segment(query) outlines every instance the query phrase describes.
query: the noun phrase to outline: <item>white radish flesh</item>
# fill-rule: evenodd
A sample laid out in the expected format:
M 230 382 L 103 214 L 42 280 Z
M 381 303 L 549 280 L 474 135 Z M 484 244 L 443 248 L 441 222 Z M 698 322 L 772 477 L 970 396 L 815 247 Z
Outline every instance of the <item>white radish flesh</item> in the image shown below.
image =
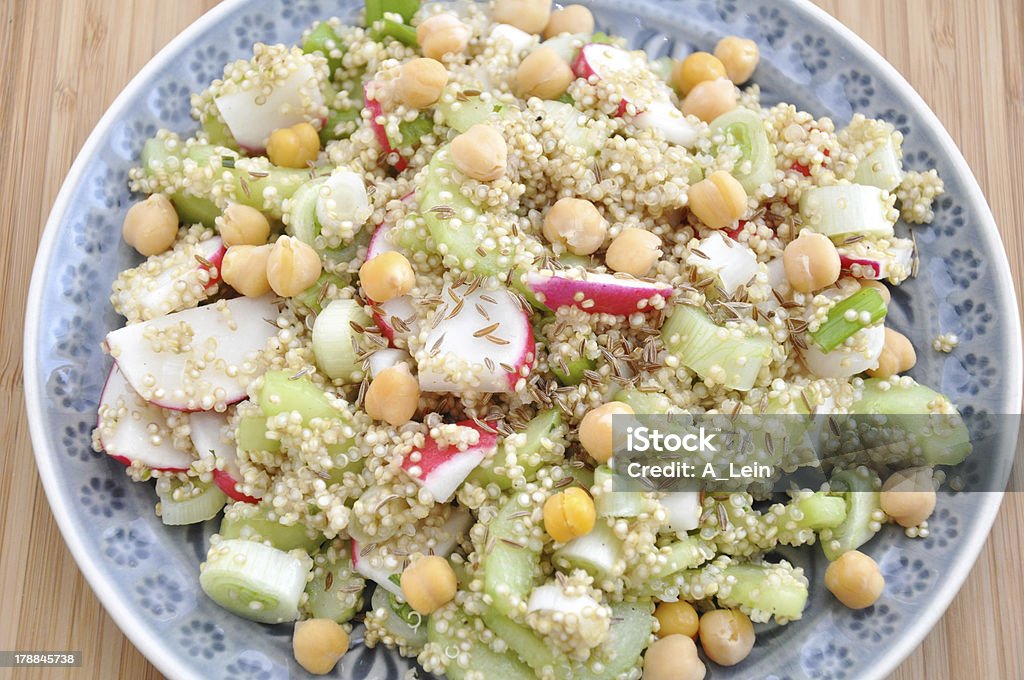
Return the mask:
M 205 412 L 194 412 L 189 415 L 191 439 L 200 459 L 211 457 L 214 465 L 213 475 L 215 484 L 233 500 L 249 503 L 257 503 L 259 498 L 241 492 L 238 487 L 242 480 L 242 476 L 237 460 L 237 445 L 228 439 L 224 430 L 228 421 L 227 415 L 211 411 Z
M 694 491 L 687 491 L 683 492 L 669 492 L 659 502 L 668 514 L 668 525 L 681 536 L 698 527 L 700 515 L 702 511 L 701 507 L 700 492 Z
M 707 257 L 692 252 L 687 258 L 687 263 L 703 271 L 716 275 L 719 279 L 723 290 L 727 295 L 732 296 L 740 286 L 747 284 L 758 272 L 758 265 L 756 256 L 750 248 L 727 237 L 717 230 L 699 242 L 698 250 Z
M 316 213 L 319 223 L 324 227 L 336 229 L 348 223 L 353 226 L 353 231 L 358 231 L 372 213 L 372 209 L 364 180 L 362 176 L 354 172 L 339 169 L 334 171 L 326 180 L 319 190 L 319 195 L 316 205 Z
M 674 289 L 667 284 L 589 272 L 578 268 L 548 272 L 537 271 L 527 274 L 526 283 L 541 303 L 552 309 L 565 306 L 577 307 L 591 313 L 603 313 L 619 315 L 626 315 L 651 309 L 651 302 L 656 298 L 669 299 Z
M 430 491 L 432 496 L 439 502 L 448 502 L 472 471 L 486 458 L 493 455 L 497 447 L 497 435 L 477 425 L 475 421 L 462 421 L 458 425 L 476 430 L 479 436 L 477 443 L 462 450 L 455 446 L 440 446 L 436 440 L 429 437 L 423 447 L 410 453 L 402 463 L 402 468 L 418 483 Z
M 853 376 L 878 366 L 878 360 L 885 343 L 884 324 L 879 324 L 862 330 L 853 336 L 855 348 L 844 344 L 827 354 L 808 338 L 807 348 L 803 353 L 803 359 L 811 373 L 821 378 L 844 378 Z

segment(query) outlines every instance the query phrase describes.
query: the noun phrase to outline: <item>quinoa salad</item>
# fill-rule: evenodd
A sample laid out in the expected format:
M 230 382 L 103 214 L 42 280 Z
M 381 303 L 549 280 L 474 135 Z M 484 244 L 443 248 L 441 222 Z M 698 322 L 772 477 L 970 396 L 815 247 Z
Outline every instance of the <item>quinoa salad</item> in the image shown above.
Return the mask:
M 754 624 L 801 619 L 811 588 L 824 588 L 851 610 L 871 606 L 886 588 L 878 564 L 860 549 L 888 522 L 925 541 L 943 469 L 970 453 L 966 427 L 950 399 L 907 376 L 920 351 L 951 351 L 957 337 L 912 341 L 885 323 L 890 290 L 918 272 L 913 230 L 928 222 L 943 183 L 935 173 L 903 170 L 900 131 L 856 113 L 845 128 L 784 103 L 760 102 L 757 43 L 731 35 L 680 60 L 650 58 L 596 28 L 588 8 L 542 0 L 494 0 L 490 3 L 369 0 L 355 26 L 333 17 L 310 25 L 298 45 L 258 45 L 190 101 L 198 129 L 186 139 L 163 129 L 146 143 L 129 185 L 140 197 L 124 218 L 123 239 L 146 259 L 116 276 L 110 301 L 127 322 L 103 341 L 113 361 L 99 407 L 93 445 L 126 465 L 131 480 L 156 483 L 157 513 L 168 526 L 219 521 L 197 578 L 207 596 L 239 617 L 292 627 L 295 659 L 310 674 L 332 673 L 360 623 L 361 644 L 393 648 L 433 675 L 466 680 L 540 678 L 699 680 L 714 666 L 741 665 L 756 644 Z M 785 493 L 615 490 L 614 415 L 838 415 L 854 413 L 936 416 L 945 424 L 916 435 L 909 464 L 885 475 L 861 465 L 828 471 L 828 483 Z M 830 564 L 819 584 L 773 552 L 781 546 L 824 552 Z M 816 466 L 817 458 L 786 462 L 766 435 L 759 457 L 782 467 Z

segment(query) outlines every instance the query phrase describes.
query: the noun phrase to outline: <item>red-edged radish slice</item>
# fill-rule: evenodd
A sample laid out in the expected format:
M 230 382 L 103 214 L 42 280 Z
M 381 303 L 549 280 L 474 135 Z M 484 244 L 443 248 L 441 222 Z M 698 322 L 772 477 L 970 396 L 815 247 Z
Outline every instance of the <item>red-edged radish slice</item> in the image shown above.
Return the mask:
M 369 369 L 371 377 L 375 377 L 382 371 L 405 362 L 411 369 L 414 365 L 411 356 L 404 350 L 391 348 L 376 350 L 369 358 Z
M 411 335 L 418 333 L 417 313 L 411 296 L 405 295 L 385 302 L 373 305 L 381 312 L 375 311 L 373 315 L 375 322 L 389 342 L 393 347 L 397 339 L 406 339 Z M 367 261 L 385 252 L 400 251 L 390 236 L 394 229 L 394 225 L 385 222 L 380 225 L 374 233 L 368 246 Z M 412 201 L 416 194 L 408 194 L 402 201 Z M 394 322 L 395 318 L 401 319 L 401 324 Z
M 166 416 L 159 408 L 147 402 L 134 391 L 115 363 L 111 368 L 101 395 L 97 423 L 99 442 L 108 455 L 126 465 L 138 463 L 154 470 L 173 472 L 182 472 L 189 469 L 194 459 L 191 452 L 179 450 L 173 446 L 171 430 L 168 426 Z
M 842 270 L 853 278 L 874 280 L 893 279 L 901 281 L 911 273 L 914 249 L 913 242 L 909 239 L 892 239 L 888 248 L 883 249 L 868 241 L 862 241 L 848 246 L 840 245 L 837 249 L 839 253 Z
M 226 414 L 208 411 L 189 414 L 190 428 L 190 437 L 200 458 L 212 457 L 215 464 L 213 475 L 215 484 L 229 497 L 236 501 L 255 504 L 259 502 L 258 498 L 243 493 L 238 489 L 242 476 L 237 463 L 237 446 L 226 438 L 224 430 L 228 420 Z
M 854 346 L 843 345 L 828 353 L 823 352 L 813 341 L 808 338 L 807 349 L 802 352 L 803 359 L 809 371 L 816 376 L 823 378 L 847 378 L 877 367 L 879 358 L 885 343 L 884 325 L 880 323 L 874 326 L 863 329 L 853 336 Z
M 279 81 L 277 73 L 252 80 L 249 87 L 217 97 L 214 102 L 237 143 L 249 152 L 262 153 L 270 136 L 275 130 L 318 119 L 324 103 L 315 69 L 307 59 L 299 59 L 294 71 Z
M 681 536 L 698 527 L 700 517 L 702 513 L 701 500 L 701 493 L 696 491 L 678 492 L 668 493 L 658 501 L 668 514 L 668 525 Z
M 220 279 L 220 268 L 226 249 L 220 236 L 212 236 L 198 242 L 188 237 L 178 242 L 173 249 L 162 254 L 149 257 L 139 266 L 121 273 L 113 285 L 112 302 L 116 311 L 126 317 L 129 322 L 146 321 L 198 305 L 216 291 L 216 286 Z
M 440 446 L 433 438 L 428 438 L 423 448 L 415 450 L 406 457 L 401 467 L 418 483 L 430 491 L 437 502 L 448 502 L 468 476 L 487 456 L 493 455 L 496 450 L 498 437 L 495 432 L 489 432 L 478 425 L 475 421 L 470 420 L 457 423 L 460 427 L 471 428 L 479 433 L 478 443 L 462 450 L 455 446 Z M 492 430 L 494 424 L 488 423 Z
M 619 315 L 628 315 L 649 310 L 653 301 L 657 298 L 668 300 L 674 289 L 668 284 L 618 277 L 613 275 L 588 272 L 578 267 L 556 271 L 534 271 L 527 274 L 526 283 L 540 302 L 552 309 L 565 306 L 577 307 L 591 313 L 603 313 Z
M 664 139 L 670 143 L 686 147 L 692 147 L 698 139 L 698 127 L 689 121 L 673 103 L 670 99 L 657 99 L 645 105 L 644 110 L 632 117 L 633 124 L 640 129 L 654 129 L 660 133 Z
M 378 142 L 384 151 L 386 156 L 394 155 L 398 158 L 394 165 L 395 169 L 400 172 L 407 168 L 408 162 L 392 145 L 381 119 L 384 115 L 384 109 L 381 103 L 377 98 L 377 91 L 380 86 L 377 82 L 369 82 L 364 87 L 364 99 L 365 105 L 370 115 L 370 123 Z
M 268 339 L 276 335 L 278 307 L 272 296 L 259 298 L 241 297 L 174 313 L 157 319 L 127 326 L 108 334 L 105 343 L 127 381 L 144 399 L 162 407 L 180 411 L 221 410 L 246 398 L 246 364 L 265 348 Z
M 758 272 L 758 264 L 756 256 L 750 248 L 729 238 L 717 230 L 700 241 L 697 249 L 707 257 L 703 257 L 695 252 L 687 257 L 686 262 L 704 272 L 716 275 L 719 279 L 723 290 L 727 295 L 732 296 L 740 286 L 747 284 Z
M 575 76 L 588 79 L 593 76 L 600 80 L 612 80 L 627 79 L 634 76 L 640 70 L 648 69 L 646 59 L 636 52 L 629 51 L 618 47 L 602 43 L 588 43 L 582 47 L 572 66 Z
M 481 287 L 473 291 L 464 285 L 453 289 L 445 285 L 441 295 L 446 309 L 440 322 L 428 333 L 425 343 L 416 353 L 420 388 L 428 392 L 514 392 L 521 381 L 530 375 L 536 358 L 536 346 L 528 314 L 515 296 L 505 289 L 487 290 Z

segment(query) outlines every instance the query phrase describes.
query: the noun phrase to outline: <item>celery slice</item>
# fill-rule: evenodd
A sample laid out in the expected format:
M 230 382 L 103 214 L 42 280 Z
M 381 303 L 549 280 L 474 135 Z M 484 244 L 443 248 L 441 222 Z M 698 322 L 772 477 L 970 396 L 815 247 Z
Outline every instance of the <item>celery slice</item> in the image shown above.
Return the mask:
M 691 569 L 698 566 L 706 561 L 709 555 L 709 547 L 706 542 L 694 536 L 686 536 L 669 545 L 665 563 L 656 568 L 654 574 L 654 578 L 663 578 L 686 569 Z
M 502 111 L 502 106 L 493 100 L 484 100 L 479 97 L 470 97 L 465 101 L 457 100 L 452 103 L 440 102 L 438 107 L 441 112 L 445 124 L 458 132 L 462 133 L 477 124 L 485 122 L 498 112 Z
M 239 448 L 244 451 L 257 451 L 276 452 L 280 450 L 280 440 L 267 438 L 266 418 L 262 416 L 246 416 L 239 419 L 236 434 L 236 440 Z
M 308 35 L 302 45 L 303 52 L 307 54 L 319 54 L 326 58 L 331 76 L 341 67 L 345 46 L 331 25 L 327 22 L 320 22 Z M 341 55 L 332 56 L 333 50 L 341 50 Z
M 675 405 L 664 393 L 654 392 L 646 392 L 633 388 L 629 388 L 618 391 L 615 396 L 615 400 L 629 405 L 636 414 L 646 415 L 665 414 Z
M 546 643 L 529 627 L 517 623 L 490 608 L 482 618 L 487 627 L 501 639 L 528 665 L 539 675 L 550 669 L 554 671 L 557 677 L 567 676 L 570 670 L 568 659 L 563 654 Z
M 766 335 L 741 335 L 715 324 L 703 310 L 687 305 L 677 305 L 663 326 L 661 336 L 666 348 L 679 358 L 680 362 L 706 380 L 711 379 L 732 389 L 746 391 L 752 388 L 762 367 L 770 358 L 772 340 Z
M 341 414 L 330 402 L 326 394 L 306 377 L 295 378 L 289 371 L 269 371 L 264 376 L 264 383 L 259 395 L 258 401 L 263 413 L 270 417 L 286 412 L 299 411 L 306 421 L 316 418 L 339 418 Z
M 286 551 L 299 549 L 309 553 L 315 552 L 325 540 L 324 535 L 300 523 L 288 526 L 280 523 L 265 504 L 255 505 L 244 503 L 235 503 L 225 513 L 218 532 L 224 539 L 242 539 L 261 543 L 268 542 L 276 549 Z
M 871 526 L 879 521 L 875 518 L 876 512 L 880 513 L 880 495 L 873 483 L 873 474 L 864 469 L 847 470 L 836 473 L 829 482 L 833 492 L 843 492 L 847 507 L 846 519 L 841 524 L 833 529 L 826 529 L 821 534 L 821 542 L 825 556 L 832 562 L 846 552 L 856 549 L 870 540 L 881 527 L 875 528 Z
M 730 583 L 727 594 L 723 594 L 726 586 L 718 594 L 719 603 L 725 606 L 735 606 L 753 612 L 752 617 L 760 621 L 766 621 L 769 615 L 790 620 L 795 620 L 801 618 L 808 596 L 807 581 L 797 578 L 789 564 L 733 564 L 723 569 L 723 575 Z
M 565 367 L 568 371 L 563 371 L 560 363 L 556 360 L 550 364 L 550 369 L 560 384 L 564 386 L 574 386 L 578 385 L 582 382 L 585 372 L 594 369 L 596 365 L 595 361 L 586 357 L 577 357 L 565 362 Z
M 597 670 L 593 657 L 588 664 L 575 668 L 571 677 L 577 680 L 613 680 L 639 667 L 641 663 L 641 655 L 650 643 L 655 620 L 651 613 L 652 609 L 650 600 L 641 600 L 636 602 L 623 602 L 612 605 L 612 623 L 608 641 L 602 648 L 598 658 L 601 665 Z
M 890 134 L 875 150 L 859 161 L 854 178 L 855 183 L 859 184 L 877 187 L 886 191 L 893 191 L 899 186 L 903 178 L 903 171 L 900 153 Z
M 519 503 L 519 493 L 508 500 L 488 526 L 490 539 L 494 543 L 481 559 L 481 566 L 484 573 L 484 588 L 493 600 L 492 606 L 501 614 L 509 615 L 518 609 L 518 603 L 526 601 L 533 586 L 540 555 L 527 545 L 527 536 L 517 529 L 516 525 L 526 519 L 511 516 L 528 509 Z
M 180 500 L 175 500 L 173 496 L 175 490 L 182 485 L 178 482 L 165 477 L 157 481 L 157 492 L 161 505 L 160 518 L 165 525 L 174 526 L 193 524 L 205 521 L 214 518 L 224 506 L 227 500 L 226 495 L 213 483 L 205 484 L 195 480 L 191 483 L 200 491 L 196 494 Z
M 353 570 L 349 544 L 336 538 L 329 549 L 317 555 L 314 559 L 314 575 L 306 587 L 307 600 L 306 607 L 313 618 L 327 618 L 342 624 L 349 621 L 361 607 L 363 590 L 366 581 Z
M 206 134 L 207 138 L 212 145 L 224 147 L 237 151 L 238 146 L 230 130 L 224 121 L 213 115 L 208 114 L 202 118 L 201 127 Z
M 585 115 L 571 104 L 552 100 L 544 100 L 543 105 L 548 119 L 561 128 L 561 135 L 568 143 L 581 149 L 589 156 L 595 156 L 601 140 L 599 134 L 587 126 Z
M 826 320 L 818 329 L 810 334 L 815 343 L 819 345 L 824 352 L 830 352 L 840 346 L 847 339 L 864 328 L 871 326 L 884 318 L 887 312 L 887 307 L 884 300 L 876 289 L 865 286 L 830 309 Z
M 566 568 L 581 568 L 599 581 L 619 577 L 625 566 L 622 559 L 623 543 L 614 533 L 605 520 L 597 521 L 590 533 L 572 540 L 555 552 L 553 560 L 556 565 Z
M 539 412 L 525 427 L 526 442 L 516 449 L 517 464 L 524 468 L 524 475 L 527 480 L 531 480 L 543 463 L 540 455 L 544 439 L 554 437 L 562 422 L 560 414 L 556 408 Z M 496 473 L 494 469 L 495 465 L 504 465 L 504 460 L 496 460 L 496 458 L 504 455 L 504 445 L 499 445 L 496 455 L 475 468 L 466 479 L 485 486 L 492 483 L 504 490 L 511 488 L 512 482 L 508 476 Z M 531 462 L 535 457 L 537 462 Z
M 455 621 L 447 621 L 443 616 L 433 615 L 428 620 L 428 640 L 443 650 L 454 649 L 460 652 L 454 659 L 444 653 L 445 675 L 449 680 L 463 680 L 472 671 L 476 677 L 497 678 L 504 680 L 536 680 L 536 674 L 513 654 L 496 652 L 487 645 L 476 640 L 466 641 L 456 635 L 457 631 L 471 631 L 473 627 L 469 617 L 461 610 L 456 609 Z M 460 659 L 467 659 L 468 663 L 465 667 L 460 664 Z M 439 625 L 441 621 L 445 621 L 446 625 Z
M 847 504 L 844 498 L 830 495 L 821 492 L 817 492 L 795 501 L 796 506 L 805 516 L 797 523 L 802 527 L 816 530 L 839 527 L 845 520 L 847 515 Z
M 895 198 L 880 188 L 855 184 L 841 184 L 830 186 L 811 188 L 802 195 L 799 207 L 803 225 L 832 238 L 839 238 L 851 235 L 862 235 L 876 237 L 892 237 L 896 215 L 893 207 Z
M 764 123 L 760 116 L 752 110 L 742 107 L 738 107 L 714 119 L 710 126 L 712 133 L 720 132 L 726 135 L 727 141 L 737 145 L 742 152 L 731 173 L 740 183 L 748 194 L 753 194 L 762 184 L 773 182 L 776 168 L 775 156 L 768 139 Z
M 298 615 L 298 606 L 310 567 L 308 560 L 259 543 L 242 540 L 222 540 L 210 548 L 206 561 L 201 566 L 199 581 L 204 592 L 219 605 L 244 618 L 265 623 L 279 623 L 294 620 Z

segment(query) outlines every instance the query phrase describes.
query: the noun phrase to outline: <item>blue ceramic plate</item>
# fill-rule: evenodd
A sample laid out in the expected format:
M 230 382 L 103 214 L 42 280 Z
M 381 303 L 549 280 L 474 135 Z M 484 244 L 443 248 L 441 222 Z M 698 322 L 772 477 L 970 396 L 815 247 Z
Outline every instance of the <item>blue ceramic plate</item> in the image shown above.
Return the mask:
M 290 653 L 290 626 L 265 627 L 234 617 L 207 600 L 197 586 L 198 567 L 213 526 L 166 528 L 153 513 L 155 495 L 151 485 L 130 483 L 119 464 L 91 450 L 89 440 L 107 362 L 99 346 L 104 334 L 123 323 L 109 305 L 107 292 L 116 272 L 133 263 L 133 256 L 119 238 L 119 226 L 130 200 L 126 178 L 146 139 L 162 126 L 183 134 L 192 131 L 188 97 L 219 76 L 226 61 L 249 56 L 253 42 L 295 41 L 312 20 L 335 15 L 354 19 L 357 3 L 352 0 L 227 0 L 170 43 L 125 89 L 88 139 L 59 195 L 39 248 L 26 318 L 25 387 L 35 453 L 46 492 L 69 547 L 94 590 L 125 633 L 162 672 L 175 679 L 306 677 Z M 1021 396 L 1020 332 L 1007 260 L 990 211 L 964 160 L 931 111 L 896 71 L 857 37 L 808 2 L 592 0 L 599 27 L 624 36 L 656 57 L 712 48 L 721 35 L 738 34 L 758 41 L 763 57 L 754 79 L 761 85 L 764 102 L 786 101 L 845 125 L 853 111 L 887 119 L 905 134 L 905 162 L 909 169 L 937 168 L 947 185 L 932 225 L 916 230 L 922 261 L 920 276 L 899 289 L 889 318 L 921 348 L 914 376 L 974 410 L 1002 413 L 1018 412 Z M 712 677 L 807 678 L 883 678 L 929 631 L 961 585 L 982 546 L 1002 496 L 976 493 L 942 496 L 927 541 L 909 541 L 891 527 L 869 544 L 888 581 L 885 593 L 875 606 L 855 613 L 841 607 L 822 589 L 823 561 L 818 550 L 795 551 L 787 557 L 804 567 L 813 587 L 804 619 L 787 626 L 761 630 L 752 656 L 736 669 L 712 668 Z M 343 678 L 400 679 L 409 663 L 388 650 L 368 650 L 357 644 L 335 673 Z M 936 354 L 928 346 L 939 332 L 956 332 L 962 341 L 953 354 Z M 1013 455 L 1009 445 L 989 455 Z

